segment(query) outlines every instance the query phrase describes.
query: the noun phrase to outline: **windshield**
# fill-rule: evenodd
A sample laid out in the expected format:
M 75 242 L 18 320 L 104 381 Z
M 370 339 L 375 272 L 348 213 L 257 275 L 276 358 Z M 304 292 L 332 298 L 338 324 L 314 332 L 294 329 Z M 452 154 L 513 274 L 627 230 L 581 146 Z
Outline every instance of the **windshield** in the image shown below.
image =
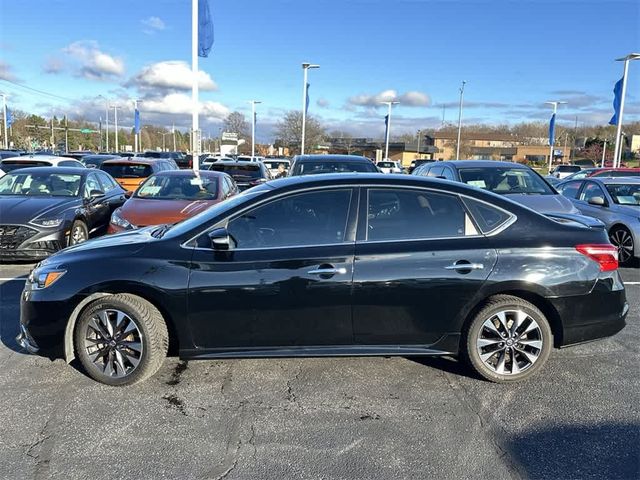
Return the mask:
M 5 173 L 22 168 L 32 167 L 36 167 L 51 166 L 51 162 L 41 161 L 5 161 L 0 163 L 0 167 Z
M 103 163 L 100 168 L 115 178 L 144 178 L 149 177 L 152 173 L 151 165 L 130 163 L 122 164 L 115 164 Z
M 40 196 L 75 197 L 79 194 L 82 176 L 75 174 L 68 174 L 48 173 L 44 174 L 15 172 L 4 176 L 0 180 L 0 195 L 17 195 Z
M 195 174 L 190 176 L 162 175 L 152 176 L 142 184 L 135 194 L 135 198 L 170 200 L 215 200 L 218 195 L 218 181 L 216 177 L 208 178 L 203 175 L 195 176 Z
M 581 167 L 579 166 L 566 165 L 562 165 L 555 168 L 559 172 L 577 172 L 581 170 Z
M 606 187 L 614 202 L 621 205 L 634 206 L 640 206 L 640 184 L 608 184 Z
M 374 164 L 369 162 L 329 161 L 312 161 L 310 162 L 300 162 L 296 163 L 294 175 L 305 175 L 329 173 L 367 172 L 378 172 Z
M 542 178 L 530 169 L 505 167 L 499 167 L 497 168 L 474 168 L 462 169 L 459 171 L 461 180 L 463 183 L 500 194 L 540 194 L 549 195 L 555 193 Z
M 235 178 L 243 177 L 252 178 L 262 178 L 262 173 L 260 168 L 258 164 L 248 165 L 228 165 L 222 164 L 214 163 L 210 165 L 210 170 L 224 172 L 230 175 Z

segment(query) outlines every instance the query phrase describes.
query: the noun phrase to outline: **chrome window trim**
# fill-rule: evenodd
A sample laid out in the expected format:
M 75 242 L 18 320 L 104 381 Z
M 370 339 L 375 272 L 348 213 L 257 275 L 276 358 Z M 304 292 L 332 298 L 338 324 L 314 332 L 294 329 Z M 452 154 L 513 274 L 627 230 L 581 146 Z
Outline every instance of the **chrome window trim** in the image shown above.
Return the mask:
M 259 206 L 273 200 L 276 200 L 286 195 L 310 192 L 320 190 L 328 190 L 362 188 L 394 188 L 431 191 L 435 193 L 454 195 L 462 199 L 464 208 L 474 222 L 477 223 L 474 217 L 469 212 L 464 202 L 464 198 L 468 198 L 504 212 L 511 218 L 495 229 L 489 232 L 471 236 L 432 238 L 405 240 L 408 241 L 433 241 L 466 238 L 492 237 L 504 231 L 517 221 L 517 215 L 502 208 L 485 201 L 463 193 L 451 192 L 430 186 L 408 185 L 401 185 L 385 183 L 376 184 L 364 183 L 362 184 L 350 184 L 313 186 L 296 190 L 284 192 L 274 196 L 262 200 L 238 211 L 234 214 L 234 218 L 251 209 Z M 202 250 L 211 251 L 211 249 L 192 246 L 187 245 L 199 237 L 216 228 L 219 228 L 229 221 L 232 217 L 227 217 L 206 229 L 194 235 L 187 240 L 181 243 L 179 247 L 191 250 Z M 315 246 L 348 245 L 356 243 L 366 243 L 357 241 L 352 242 L 345 242 L 338 244 L 328 244 L 310 245 L 286 247 L 268 247 L 257 249 L 245 249 L 248 250 L 260 250 L 270 248 L 311 248 Z M 231 251 L 242 251 L 242 249 L 235 249 Z M 397 243 L 400 240 L 392 240 Z M 476 223 L 476 228 L 480 231 Z M 368 243 L 377 243 L 372 241 Z

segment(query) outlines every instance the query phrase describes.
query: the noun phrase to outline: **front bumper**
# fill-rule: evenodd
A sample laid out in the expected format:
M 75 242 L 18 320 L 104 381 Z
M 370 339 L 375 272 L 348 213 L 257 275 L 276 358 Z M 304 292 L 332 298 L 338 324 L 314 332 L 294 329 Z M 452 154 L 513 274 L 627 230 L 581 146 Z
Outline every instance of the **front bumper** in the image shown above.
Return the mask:
M 20 328 L 20 332 L 16 338 L 16 341 L 20 347 L 21 347 L 31 354 L 37 354 L 40 349 L 25 327 L 21 323 Z
M 19 235 L 7 235 L 6 233 L 0 237 L 0 262 L 15 261 L 37 261 L 45 258 L 60 250 L 66 246 L 69 233 L 70 225 L 64 225 L 63 227 L 49 228 L 39 227 L 31 225 L 17 225 L 8 227 L 16 227 L 27 233 Z

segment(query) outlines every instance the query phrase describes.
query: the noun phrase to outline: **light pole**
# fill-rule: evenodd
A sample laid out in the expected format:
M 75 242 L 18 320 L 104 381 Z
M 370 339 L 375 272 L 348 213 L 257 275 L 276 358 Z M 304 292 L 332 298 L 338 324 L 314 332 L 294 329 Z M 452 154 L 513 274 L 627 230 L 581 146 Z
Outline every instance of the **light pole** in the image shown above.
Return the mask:
M 462 118 L 463 102 L 464 90 L 466 81 L 462 81 L 462 84 L 460 90 L 459 110 L 458 129 L 457 135 L 456 152 L 456 160 L 460 160 L 460 152 L 461 132 Z
M 138 118 L 138 125 L 139 123 L 138 103 L 142 103 L 142 100 L 136 99 L 134 101 L 134 149 L 135 153 L 138 153 L 139 140 L 139 136 L 138 129 L 135 124 L 135 117 L 137 114 Z
M 388 101 L 384 102 L 379 102 L 388 106 L 387 125 L 386 131 L 385 146 L 385 160 L 389 160 L 389 144 L 391 124 L 391 118 L 392 106 L 401 103 L 398 101 Z
M 418 130 L 417 134 L 418 136 L 417 153 L 416 157 L 417 159 L 420 158 L 420 146 L 421 134 L 421 130 Z
M 169 132 L 165 133 L 161 133 L 162 137 L 162 151 L 164 152 L 166 151 L 165 142 L 165 136 L 170 134 L 172 132 Z
M 109 152 L 109 104 L 108 100 L 105 96 L 101 95 L 98 95 L 99 98 L 103 98 L 105 101 L 105 132 L 106 142 L 105 152 Z
M 619 111 L 617 121 L 617 126 L 615 148 L 614 152 L 613 165 L 614 167 L 618 167 L 621 162 L 617 160 L 620 154 L 621 157 L 621 144 L 622 123 L 626 91 L 628 70 L 630 61 L 640 59 L 640 53 L 632 53 L 624 57 L 616 59 L 616 61 L 624 61 L 624 65 L 622 81 L 622 85 Z
M 117 111 L 118 107 L 117 105 L 113 105 L 114 111 L 114 117 L 115 137 L 115 152 L 119 154 L 119 149 L 118 130 L 118 122 Z
M 606 149 L 607 145 L 607 139 L 605 139 L 603 143 L 603 149 L 602 154 L 601 167 L 604 168 L 605 166 Z
M 7 112 L 6 99 L 6 95 L 4 94 L 0 94 L 2 98 L 3 102 L 3 116 L 4 138 L 4 148 L 8 150 L 8 144 L 7 123 Z
M 175 153 L 176 149 L 176 141 L 175 128 L 175 124 L 172 124 L 172 128 L 173 144 L 173 150 Z
M 549 168 L 549 174 L 552 170 L 553 154 L 554 146 L 555 142 L 555 138 L 551 138 L 556 135 L 550 130 L 550 136 L 549 141 L 550 145 Z M 566 104 L 566 101 L 549 101 L 544 103 L 553 106 L 553 113 L 552 120 L 555 128 L 555 116 L 557 112 L 557 106 L 560 104 Z
M 248 102 L 251 103 L 252 107 L 252 161 L 255 156 L 255 136 L 256 120 L 256 116 L 255 105 L 258 104 L 262 103 L 261 101 L 253 100 L 252 100 Z M 303 128 L 303 133 L 304 131 L 304 126 Z M 303 139 L 304 137 L 304 132 L 303 134 Z M 304 119 L 303 122 L 304 124 Z
M 306 121 L 307 102 L 308 84 L 308 70 L 320 68 L 320 65 L 312 64 L 306 62 L 302 64 L 303 72 L 303 86 L 302 109 L 302 122 L 301 145 L 301 155 L 305 154 L 304 153 L 305 145 Z

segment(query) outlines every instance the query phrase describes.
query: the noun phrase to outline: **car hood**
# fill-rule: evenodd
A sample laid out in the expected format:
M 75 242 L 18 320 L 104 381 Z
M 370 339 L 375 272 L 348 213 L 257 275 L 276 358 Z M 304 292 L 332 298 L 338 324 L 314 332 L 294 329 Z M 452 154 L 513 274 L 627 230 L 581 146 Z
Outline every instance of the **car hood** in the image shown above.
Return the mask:
M 540 213 L 563 213 L 580 214 L 579 210 L 574 206 L 572 202 L 561 194 L 545 195 L 510 194 L 509 194 L 506 194 L 505 196 Z
M 63 214 L 66 210 L 77 208 L 80 204 L 80 199 L 73 197 L 44 197 L 30 196 L 0 195 L 0 223 L 5 224 L 25 224 L 37 217 L 41 217 L 57 216 Z
M 120 216 L 128 221 L 133 225 L 138 226 L 156 225 L 170 223 L 175 223 L 195 215 L 220 202 L 217 200 L 154 200 L 150 199 L 130 198 L 123 206 L 120 211 Z

